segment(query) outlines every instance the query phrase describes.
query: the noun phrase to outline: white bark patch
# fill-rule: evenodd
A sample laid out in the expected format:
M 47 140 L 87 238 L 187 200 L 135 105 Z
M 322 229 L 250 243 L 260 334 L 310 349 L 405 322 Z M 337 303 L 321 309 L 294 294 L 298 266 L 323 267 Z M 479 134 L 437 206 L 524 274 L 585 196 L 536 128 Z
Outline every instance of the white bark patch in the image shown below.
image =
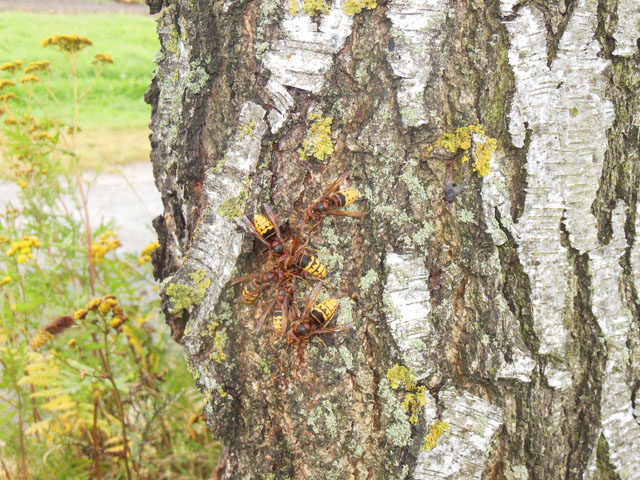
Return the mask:
M 613 122 L 613 106 L 606 98 L 607 80 L 605 72 L 610 63 L 599 57 L 600 47 L 595 38 L 597 0 L 580 0 L 559 43 L 557 55 L 551 67 L 547 66 L 545 31 L 543 17 L 532 7 L 523 7 L 513 21 L 505 22 L 510 34 L 511 46 L 508 54 L 516 79 L 516 90 L 511 112 L 509 129 L 515 146 L 524 146 L 526 123 L 532 132 L 527 161 L 527 193 L 523 215 L 513 229 L 523 267 L 531 282 L 534 329 L 540 341 L 540 353 L 565 357 L 566 331 L 561 317 L 567 302 L 568 272 L 567 251 L 561 244 L 560 222 L 564 216 L 571 243 L 582 253 L 598 247 L 596 221 L 590 210 L 600 178 L 606 146 L 606 131 Z M 564 364 L 555 369 L 547 369 L 548 383 L 556 388 L 564 388 L 570 385 L 570 376 Z M 511 9 L 512 2 L 503 2 L 503 10 Z
M 495 215 L 495 209 L 498 209 L 503 227 L 507 228 L 509 231 L 513 231 L 513 223 L 511 220 L 511 204 L 508 193 L 509 192 L 506 180 L 506 176 L 503 172 L 503 160 L 504 156 L 502 152 L 496 151 L 493 157 L 490 173 L 483 178 L 482 194 L 484 215 L 487 220 L 487 231 L 492 237 L 494 244 L 498 246 L 503 244 L 507 241 L 507 237 L 501 228 Z
M 271 79 L 279 84 L 297 88 L 315 93 L 321 90 L 324 84 L 326 74 L 333 62 L 333 55 L 343 46 L 346 39 L 351 33 L 353 18 L 342 12 L 343 0 L 338 0 L 331 5 L 330 13 L 321 15 L 317 24 L 302 10 L 294 17 L 288 11 L 288 1 L 284 2 L 282 8 L 287 9 L 281 27 L 283 38 L 277 41 L 264 56 L 263 65 L 271 71 Z
M 441 421 L 448 423 L 450 428 L 438 439 L 435 447 L 429 451 L 421 451 L 418 457 L 414 476 L 416 480 L 439 479 L 481 479 L 489 453 L 489 447 L 495 433 L 504 423 L 502 411 L 485 400 L 466 392 L 460 393 L 451 386 L 442 391 L 438 402 L 442 408 Z M 433 402 L 429 401 L 425 411 L 427 424 L 431 424 L 436 420 Z
M 405 126 L 419 126 L 427 123 L 428 119 L 427 106 L 424 101 L 424 92 L 428 77 L 432 73 L 433 63 L 431 59 L 431 52 L 440 50 L 443 37 L 441 33 L 449 3 L 444 0 L 394 0 L 388 5 L 387 16 L 392 24 L 391 34 L 395 47 L 389 55 L 389 61 L 395 75 L 400 76 L 397 98 L 402 120 Z
M 637 0 L 622 0 L 618 5 L 618 23 L 617 28 L 613 36 L 616 41 L 616 47 L 612 54 L 631 57 L 637 50 L 637 41 L 640 37 L 640 2 Z
M 493 158 L 491 172 L 484 178 L 482 192 L 484 214 L 487 221 L 487 232 L 491 235 L 495 245 L 502 245 L 507 241 L 507 237 L 502 228 L 513 231 L 514 227 L 510 211 L 511 207 L 505 175 L 503 171 L 503 155 L 497 151 Z M 514 338 L 511 342 L 513 347 L 511 363 L 504 360 L 496 373 L 497 378 L 510 378 L 525 382 L 531 382 L 531 374 L 536 365 L 535 361 L 521 339 Z M 511 333 L 510 337 L 519 335 L 520 326 L 518 320 L 508 309 L 506 300 L 499 287 L 495 290 L 499 293 L 495 301 L 499 304 L 505 305 L 502 316 L 505 330 Z M 502 229 L 495 214 L 496 208 L 500 214 Z
M 223 160 L 224 164 L 218 173 L 207 172 L 201 191 L 207 203 L 207 211 L 203 216 L 191 245 L 185 265 L 188 270 L 204 269 L 211 283 L 195 315 L 190 321 L 189 327 L 185 333 L 185 348 L 189 355 L 197 355 L 202 345 L 202 338 L 200 332 L 218 301 L 221 292 L 229 280 L 241 249 L 243 232 L 237 228 L 236 222 L 222 217 L 215 212 L 226 201 L 237 196 L 247 188 L 246 184 L 248 175 L 255 170 L 260 154 L 262 138 L 266 131 L 265 110 L 257 104 L 247 102 L 243 106 L 239 116 L 239 127 L 235 139 L 228 149 Z M 243 132 L 242 125 L 253 125 L 249 132 Z
M 601 419 L 604 435 L 609 445 L 609 458 L 623 480 L 640 479 L 640 456 L 637 449 L 640 444 L 640 426 L 635 418 L 631 400 L 632 392 L 627 382 L 628 372 L 627 367 L 631 353 L 627 345 L 627 340 L 632 333 L 632 316 L 623 303 L 619 286 L 623 278 L 623 270 L 619 263 L 626 247 L 624 228 L 624 209 L 620 204 L 612 213 L 613 237 L 608 245 L 597 248 L 590 253 L 590 268 L 592 275 L 593 287 L 592 310 L 605 337 L 607 352 L 607 359 L 604 380 L 602 388 Z
M 640 204 L 638 204 L 638 209 L 636 214 L 635 229 L 635 237 L 633 245 L 631 249 L 630 255 L 631 259 L 632 274 L 634 283 L 636 290 L 640 292 Z
M 285 86 L 271 78 L 267 84 L 265 90 L 274 104 L 274 108 L 270 110 L 267 116 L 270 125 L 271 133 L 276 133 L 284 124 L 288 117 L 290 110 L 293 108 L 294 100 L 287 90 Z
M 435 371 L 435 365 L 427 358 L 426 353 L 436 347 L 437 341 L 433 328 L 430 324 L 429 317 L 431 312 L 430 295 L 427 282 L 428 274 L 422 258 L 409 254 L 402 255 L 394 253 L 389 253 L 386 258 L 387 281 L 385 287 L 385 300 L 388 310 L 388 325 L 392 335 L 398 346 L 406 366 L 412 369 L 420 381 Z

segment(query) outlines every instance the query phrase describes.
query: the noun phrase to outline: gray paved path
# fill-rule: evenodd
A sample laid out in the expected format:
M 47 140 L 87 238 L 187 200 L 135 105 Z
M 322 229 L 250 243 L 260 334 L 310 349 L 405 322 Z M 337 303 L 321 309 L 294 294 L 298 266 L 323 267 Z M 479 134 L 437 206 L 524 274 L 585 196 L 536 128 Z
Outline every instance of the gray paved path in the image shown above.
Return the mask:
M 160 195 L 156 188 L 153 180 L 151 163 L 143 162 L 119 167 L 119 173 L 86 174 L 85 176 L 90 183 L 88 198 L 89 212 L 92 229 L 96 228 L 101 222 L 114 221 L 115 229 L 123 245 L 122 250 L 128 252 L 139 253 L 147 244 L 158 239 L 151 225 L 152 219 L 162 213 L 162 205 Z M 7 202 L 16 203 L 19 190 L 18 186 L 13 182 L 0 182 L 0 205 L 4 206 Z

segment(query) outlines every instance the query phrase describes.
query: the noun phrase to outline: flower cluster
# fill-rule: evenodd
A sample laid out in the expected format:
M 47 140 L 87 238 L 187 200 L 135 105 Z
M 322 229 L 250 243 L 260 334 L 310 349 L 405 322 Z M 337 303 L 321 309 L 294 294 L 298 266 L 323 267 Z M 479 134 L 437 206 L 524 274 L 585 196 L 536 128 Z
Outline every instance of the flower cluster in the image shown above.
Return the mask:
M 80 320 L 85 318 L 90 311 L 105 316 L 111 313 L 112 317 L 109 323 L 110 326 L 115 329 L 119 328 L 124 322 L 128 321 L 128 317 L 124 312 L 122 308 L 117 301 L 115 295 L 109 294 L 102 297 L 95 298 L 88 303 L 85 308 L 77 310 L 72 317 L 76 320 Z
M 93 65 L 103 64 L 107 64 L 108 63 L 113 64 L 114 62 L 110 54 L 106 53 L 99 53 L 97 54 L 96 54 L 94 58 L 96 58 L 92 62 Z
M 4 103 L 16 97 L 15 93 L 11 92 L 1 95 L 0 96 L 0 102 Z M 3 86 L 2 84 L 3 80 L 0 80 L 0 88 L 1 90 Z M 14 83 L 12 82 L 8 82 L 12 84 Z
M 142 265 L 147 262 L 151 260 L 151 253 L 155 250 L 160 247 L 160 245 L 157 241 L 151 243 L 145 247 L 142 251 L 140 256 L 138 260 L 138 265 Z
M 25 262 L 28 259 L 33 259 L 33 254 L 32 252 L 33 248 L 38 248 L 42 245 L 37 237 L 29 236 L 24 236 L 21 240 L 11 243 L 9 250 L 6 252 L 8 257 L 14 256 L 14 254 L 19 253 L 17 257 L 17 262 L 21 264 Z
M 7 62 L 1 65 L 0 66 L 0 71 L 7 71 L 14 72 L 21 68 L 23 64 L 22 60 L 17 60 L 13 62 Z
M 76 53 L 86 47 L 92 45 L 92 42 L 87 38 L 83 36 L 73 35 L 54 35 L 54 36 L 45 38 L 42 42 L 42 46 L 45 48 L 50 45 L 56 46 L 60 51 L 72 54 Z
M 50 69 L 50 61 L 46 60 L 44 61 L 36 61 L 30 62 L 28 66 L 24 69 L 24 73 L 27 74 L 33 72 L 38 72 L 49 71 Z
M 118 238 L 117 234 L 111 231 L 107 231 L 100 236 L 96 242 L 92 244 L 91 251 L 93 258 L 96 263 L 101 263 L 104 261 L 104 257 L 108 252 L 116 249 L 122 245 Z
M 27 75 L 20 78 L 19 82 L 24 84 L 29 83 L 33 83 L 41 81 L 37 75 L 30 74 L 32 75 Z
M 1 79 L 0 82 L 0 90 L 4 89 L 6 87 L 10 87 L 15 85 L 15 82 L 5 79 Z

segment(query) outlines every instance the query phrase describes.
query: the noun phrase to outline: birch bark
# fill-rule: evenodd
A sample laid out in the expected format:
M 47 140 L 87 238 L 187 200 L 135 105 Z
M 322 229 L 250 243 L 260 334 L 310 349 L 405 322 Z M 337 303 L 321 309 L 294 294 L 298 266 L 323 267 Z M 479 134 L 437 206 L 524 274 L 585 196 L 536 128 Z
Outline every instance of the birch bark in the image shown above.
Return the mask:
M 340 0 L 325 4 L 278 0 L 252 1 L 148 0 L 153 11 L 160 11 L 158 30 L 161 42 L 154 79 L 146 98 L 152 106 L 152 162 L 165 213 L 154 221 L 162 247 L 154 255 L 155 274 L 162 282 L 163 307 L 175 339 L 184 346 L 191 371 L 206 401 L 205 414 L 214 435 L 226 446 L 216 478 L 235 479 L 463 479 L 640 478 L 640 408 L 636 402 L 640 383 L 640 262 L 638 201 L 640 102 L 639 41 L 640 9 L 634 0 L 489 1 L 391 0 L 377 4 Z M 323 292 L 340 300 L 339 322 L 353 329 L 309 342 L 303 360 L 267 325 L 260 331 L 255 323 L 272 293 L 252 307 L 240 307 L 232 301 L 240 293 L 229 282 L 269 264 L 237 218 L 267 202 L 294 228 L 299 226 L 305 206 L 345 169 L 353 171 L 348 183 L 362 193 L 359 207 L 369 211 L 366 219 L 327 218 L 309 239 L 330 272 Z M 461 156 L 438 147 L 424 155 L 441 135 L 475 123 L 498 142 L 489 175 L 481 178 Z M 413 424 L 405 396 L 425 386 L 427 402 Z M 410 368 L 419 386 L 397 386 L 393 366 Z M 464 189 L 450 204 L 442 199 L 453 182 Z M 331 129 L 313 142 L 321 118 Z M 304 155 L 313 175 L 300 162 Z

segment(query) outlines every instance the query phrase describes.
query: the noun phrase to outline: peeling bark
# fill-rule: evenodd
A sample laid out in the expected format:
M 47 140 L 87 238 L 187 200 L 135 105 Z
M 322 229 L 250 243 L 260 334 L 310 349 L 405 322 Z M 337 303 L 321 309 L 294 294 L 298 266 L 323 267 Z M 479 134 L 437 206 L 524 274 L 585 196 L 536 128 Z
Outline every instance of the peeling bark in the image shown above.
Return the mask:
M 640 172 L 640 79 L 637 28 L 640 12 L 634 0 L 486 1 L 391 0 L 351 16 L 342 9 L 352 0 L 327 3 L 329 11 L 311 16 L 288 1 L 153 0 L 161 43 L 154 80 L 146 96 L 152 107 L 152 162 L 166 211 L 154 221 L 162 247 L 154 252 L 155 274 L 162 282 L 163 307 L 175 339 L 184 346 L 191 372 L 204 397 L 207 423 L 226 448 L 216 479 L 583 478 L 640 479 L 640 400 L 640 265 L 638 191 Z M 345 169 L 353 172 L 345 184 L 359 190 L 367 218 L 326 218 L 308 236 L 329 273 L 322 295 L 340 300 L 337 324 L 351 328 L 311 340 L 304 350 L 289 344 L 267 321 L 261 331 L 256 323 L 275 295 L 269 288 L 252 307 L 234 303 L 240 288 L 229 285 L 233 278 L 274 267 L 238 220 L 267 201 L 288 230 L 301 229 L 305 207 Z M 475 123 L 498 141 L 490 175 L 480 179 L 460 153 L 427 148 L 444 134 Z M 323 141 L 334 150 L 321 153 L 307 147 L 305 165 L 298 158 L 316 119 L 332 119 Z M 451 203 L 443 197 L 452 182 L 464 188 Z

